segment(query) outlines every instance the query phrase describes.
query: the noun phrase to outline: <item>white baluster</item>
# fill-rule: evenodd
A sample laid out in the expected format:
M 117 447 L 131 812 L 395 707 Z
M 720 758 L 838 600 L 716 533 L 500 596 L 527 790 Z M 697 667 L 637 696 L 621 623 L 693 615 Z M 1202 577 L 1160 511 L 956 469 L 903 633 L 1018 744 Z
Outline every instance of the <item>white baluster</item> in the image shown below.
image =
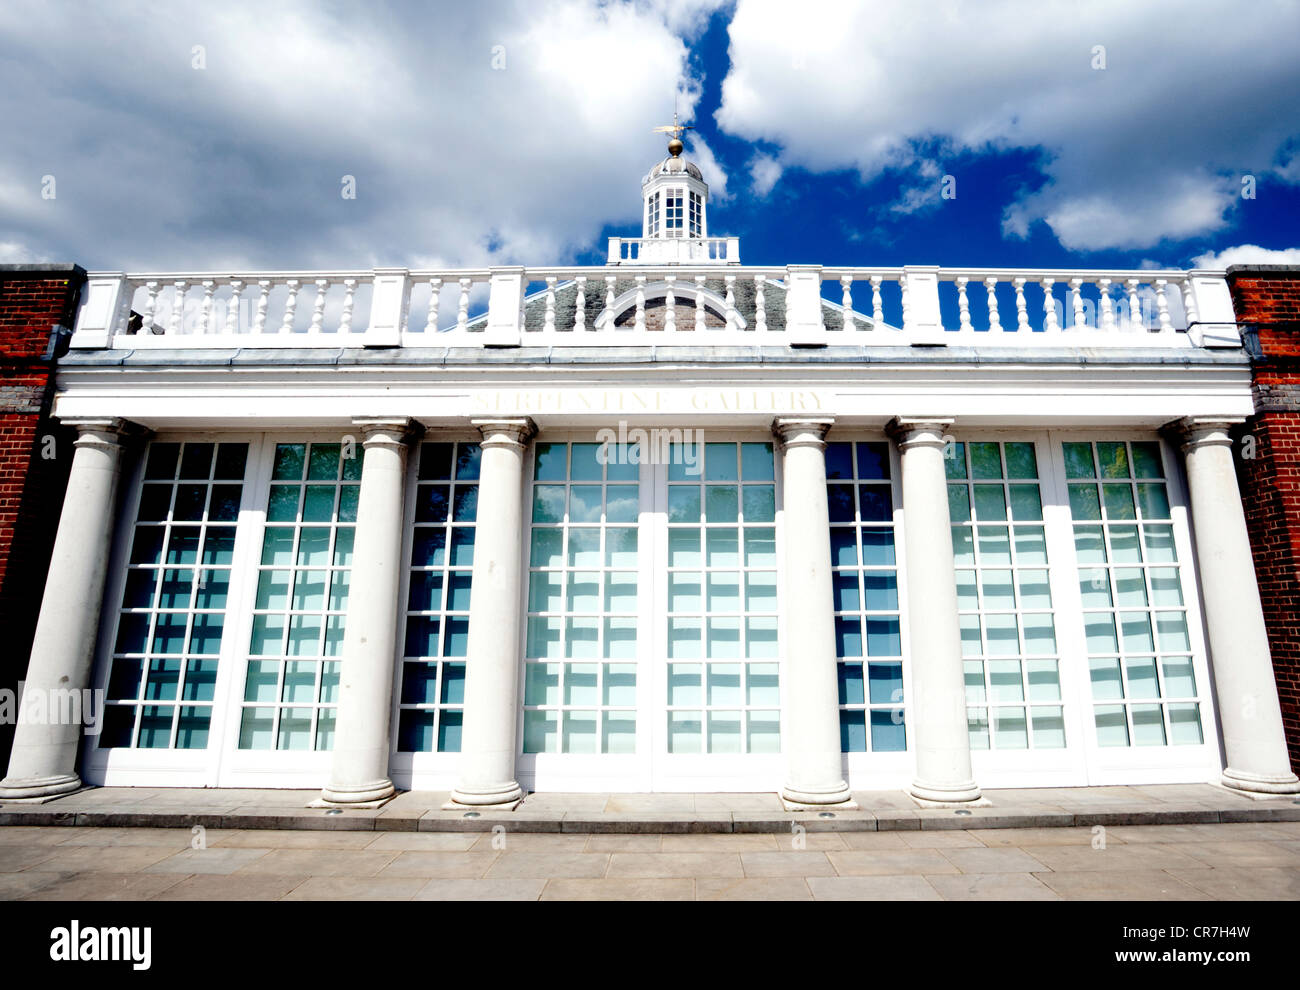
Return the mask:
M 204 292 L 201 304 L 200 334 L 206 335 L 212 332 L 213 305 L 215 288 L 215 280 L 203 280 L 201 284 Z
M 290 279 L 286 282 L 289 292 L 282 322 L 279 333 L 286 334 L 293 332 L 298 291 L 300 286 L 299 280 Z
M 553 333 L 555 329 L 555 307 L 556 303 L 555 290 L 557 278 L 553 276 L 546 277 L 544 331 L 546 333 Z
M 1154 283 L 1156 291 L 1156 297 L 1159 332 L 1164 333 L 1172 332 L 1172 324 L 1165 289 L 1168 280 L 1158 278 Z
M 175 295 L 168 329 L 168 333 L 179 334 L 183 332 L 183 319 L 185 304 L 185 298 L 187 283 L 183 280 L 174 282 L 175 290 Z
M 851 290 L 852 282 L 852 276 L 841 276 L 840 281 L 842 292 L 843 330 L 851 331 L 856 329 L 852 315 L 852 294 Z
M 580 332 L 585 330 L 585 289 L 587 280 L 585 276 L 578 276 L 576 279 L 576 292 L 574 326 L 574 330 Z
M 154 328 L 156 309 L 160 283 L 156 281 L 150 281 L 146 283 L 147 294 L 142 319 L 141 334 L 152 334 L 156 332 Z
M 755 331 L 762 333 L 767 331 L 764 290 L 765 280 L 762 275 L 754 275 L 755 289 Z
M 614 312 L 615 300 L 615 290 L 616 276 L 605 276 L 606 287 L 605 308 L 607 316 L 607 322 L 606 327 L 611 330 L 615 328 L 615 323 L 616 315 Z
M 878 275 L 874 275 L 870 277 L 870 282 L 872 290 L 873 329 L 882 325 L 884 321 L 881 288 L 882 276 Z
M 244 284 L 242 280 L 232 278 L 230 282 L 231 292 L 227 302 L 225 326 L 225 334 L 238 334 L 241 297 Z
M 1039 280 L 1044 292 L 1043 310 L 1044 314 L 1044 331 L 1050 333 L 1060 332 L 1060 327 L 1055 306 L 1055 301 L 1052 291 L 1055 282 L 1054 278 L 1044 278 Z
M 1125 281 L 1128 289 L 1129 332 L 1136 332 L 1144 326 L 1138 294 L 1139 279 L 1131 278 Z
M 314 335 L 322 332 L 326 298 L 330 283 L 325 279 L 316 279 L 315 284 L 317 288 L 317 293 L 313 309 L 309 333 Z
M 401 310 L 399 318 L 398 332 L 400 341 L 400 335 L 409 331 L 409 327 L 411 296 L 408 289 L 403 294 Z
M 1022 277 L 1013 279 L 1016 297 L 1017 317 L 1017 332 L 1025 333 L 1031 332 L 1027 309 L 1027 303 L 1024 292 L 1024 287 L 1027 280 Z
M 989 324 L 989 333 L 1000 333 L 1003 329 L 1000 319 L 996 290 L 999 280 L 995 277 L 985 277 L 984 283 L 986 287 Z
M 1192 280 L 1186 277 L 1181 280 L 1181 287 L 1186 326 L 1189 330 L 1198 321 L 1198 316 Z
M 970 317 L 967 293 L 968 277 L 957 277 L 956 282 L 958 290 L 959 318 L 959 331 L 964 332 L 973 332 L 973 327 Z
M 472 280 L 468 278 L 461 278 L 458 283 L 460 290 L 456 329 L 460 332 L 467 331 L 470 288 L 472 284 Z
M 1072 296 L 1073 318 L 1072 328 L 1077 331 L 1085 328 L 1085 311 L 1081 288 L 1083 280 L 1079 278 L 1072 278 L 1069 283 Z
M 429 278 L 429 284 L 431 291 L 428 310 L 426 318 L 425 334 L 435 334 L 438 329 L 438 320 L 442 282 L 442 278 Z
M 635 280 L 636 284 L 635 305 L 635 318 L 634 329 L 638 334 L 644 332 L 646 328 L 645 319 L 645 289 L 647 277 L 643 275 L 638 275 Z
M 727 330 L 735 330 L 737 326 L 734 289 L 735 275 L 725 275 L 724 279 L 725 285 L 725 320 Z
M 339 335 L 351 334 L 352 330 L 353 313 L 357 280 L 353 279 L 344 279 L 345 292 L 338 330 Z
M 899 281 L 901 291 L 902 317 L 903 329 L 904 333 L 908 333 L 911 325 L 911 311 L 909 295 L 908 279 L 905 273 Z
M 665 276 L 666 289 L 664 330 L 668 333 L 676 332 L 675 309 L 676 302 L 673 287 L 675 276 Z
M 1101 320 L 1101 328 L 1103 332 L 1113 332 L 1115 328 L 1115 318 L 1110 289 L 1113 282 L 1109 279 L 1104 278 L 1097 281 L 1100 294 Z
M 697 274 L 694 278 L 696 290 L 695 321 L 695 331 L 702 334 L 706 328 L 705 288 L 706 276 Z
M 272 284 L 270 280 L 259 280 L 259 294 L 253 331 L 256 335 L 264 332 L 267 319 L 270 289 Z

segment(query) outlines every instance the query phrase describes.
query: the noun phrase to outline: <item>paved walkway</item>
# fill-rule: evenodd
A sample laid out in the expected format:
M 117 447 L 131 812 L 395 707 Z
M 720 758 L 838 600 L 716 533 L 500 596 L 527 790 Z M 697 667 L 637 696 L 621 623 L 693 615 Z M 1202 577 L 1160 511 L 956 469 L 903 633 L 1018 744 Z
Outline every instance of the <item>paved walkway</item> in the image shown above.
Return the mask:
M 628 834 L 184 829 L 20 826 L 0 827 L 0 898 L 11 900 L 271 900 L 628 899 L 1115 900 L 1300 899 L 1300 822 L 1225 824 L 712 834 Z
M 389 831 L 489 831 L 498 824 L 510 832 L 629 833 L 789 833 L 795 823 L 812 832 L 1189 824 L 1300 822 L 1300 802 L 1291 797 L 1253 800 L 1215 784 L 987 790 L 988 805 L 971 809 L 922 808 L 902 791 L 863 791 L 854 794 L 861 811 L 786 813 L 775 793 L 741 794 L 529 794 L 516 811 L 504 812 L 442 811 L 446 792 L 405 792 L 379 809 L 328 811 L 307 807 L 318 791 L 96 787 L 42 804 L 0 802 L 0 825 L 192 827 L 227 829 L 315 829 Z

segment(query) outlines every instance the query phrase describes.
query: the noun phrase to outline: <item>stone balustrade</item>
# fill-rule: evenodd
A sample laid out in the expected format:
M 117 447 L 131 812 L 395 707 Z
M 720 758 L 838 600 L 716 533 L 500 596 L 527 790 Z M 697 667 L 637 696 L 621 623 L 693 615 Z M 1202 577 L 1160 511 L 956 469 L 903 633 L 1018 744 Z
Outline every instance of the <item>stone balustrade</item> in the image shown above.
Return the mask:
M 88 279 L 71 345 L 76 348 L 542 346 L 775 346 L 880 345 L 1069 348 L 1242 346 L 1224 274 L 1218 271 L 1128 270 L 965 269 L 924 266 L 881 268 L 801 266 L 769 267 L 732 265 L 726 238 L 655 242 L 722 252 L 718 257 L 686 264 L 628 261 L 628 240 L 611 239 L 611 265 L 587 267 L 503 267 L 445 270 L 374 269 L 369 271 L 213 273 L 92 273 Z

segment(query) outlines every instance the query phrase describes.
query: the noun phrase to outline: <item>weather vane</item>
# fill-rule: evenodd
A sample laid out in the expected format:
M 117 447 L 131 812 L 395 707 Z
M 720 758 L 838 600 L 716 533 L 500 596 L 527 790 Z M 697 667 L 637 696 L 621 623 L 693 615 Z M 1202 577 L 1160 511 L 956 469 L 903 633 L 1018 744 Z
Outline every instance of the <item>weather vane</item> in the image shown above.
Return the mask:
M 692 125 L 682 125 L 678 123 L 678 113 L 674 111 L 674 124 L 655 127 L 652 132 L 672 134 L 668 147 L 669 153 L 675 156 L 680 155 L 683 145 L 680 139 L 682 134 L 685 130 L 694 129 Z

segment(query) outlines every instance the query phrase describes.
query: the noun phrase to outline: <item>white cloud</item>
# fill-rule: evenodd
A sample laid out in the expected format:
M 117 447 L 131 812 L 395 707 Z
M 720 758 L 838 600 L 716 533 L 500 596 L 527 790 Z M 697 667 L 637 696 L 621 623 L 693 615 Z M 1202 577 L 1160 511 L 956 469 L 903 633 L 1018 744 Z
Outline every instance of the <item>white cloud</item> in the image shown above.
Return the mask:
M 26 264 L 50 261 L 50 259 L 39 256 L 33 252 L 24 244 L 12 241 L 0 241 L 0 264 Z
M 396 0 L 355 9 L 295 0 L 227 0 L 221 4 L 127 0 L 110 5 L 73 5 L 13 0 L 0 6 L 0 114 L 6 125 L 0 156 L 0 241 L 21 243 L 38 255 L 109 269 L 271 268 L 558 262 L 593 248 L 604 223 L 635 223 L 640 214 L 639 179 L 663 151 L 651 129 L 671 111 L 675 92 L 683 115 L 692 116 L 699 91 L 680 32 L 698 30 L 716 3 L 699 0 L 608 2 L 601 0 L 502 0 L 436 8 Z M 41 175 L 57 176 L 57 200 L 40 199 Z M 356 177 L 356 200 L 339 196 L 344 175 Z M 204 45 L 206 69 L 191 68 L 193 46 Z M 503 46 L 505 69 L 494 70 L 494 46 Z
M 1278 165 L 1273 171 L 1286 182 L 1294 184 L 1300 184 L 1300 152 L 1296 152 L 1291 155 L 1287 161 Z
M 1044 220 L 1068 249 L 1140 248 L 1221 229 L 1228 221 L 1244 171 L 1268 172 L 1286 141 L 1300 130 L 1300 63 L 1294 58 L 1294 38 L 1300 34 L 1300 6 L 1283 0 L 1256 0 L 1248 9 L 1208 2 L 1103 0 L 1084 5 L 1038 0 L 987 0 L 969 4 L 883 0 L 868 5 L 846 0 L 794 8 L 783 0 L 739 0 L 729 29 L 731 62 L 716 121 L 732 135 L 777 144 L 783 164 L 818 171 L 855 169 L 868 180 L 891 168 L 910 171 L 921 149 L 938 143 L 948 153 L 1041 147 L 1047 183 L 1014 203 L 1005 217 L 1005 234 L 1024 237 L 1033 223 Z M 1105 45 L 1107 69 L 1092 69 L 1095 45 Z
M 727 5 L 732 0 L 650 0 L 648 5 L 660 14 L 671 31 L 688 38 L 696 37 L 706 26 L 710 16 Z
M 783 167 L 778 159 L 768 154 L 760 153 L 752 158 L 749 164 L 749 169 L 751 180 L 751 187 L 755 195 L 761 198 L 766 197 L 771 191 L 783 173 Z
M 685 154 L 697 164 L 705 181 L 709 187 L 709 201 L 714 202 L 725 202 L 732 197 L 727 188 L 728 176 L 717 160 L 712 150 L 701 136 L 687 131 L 690 148 Z
M 1251 244 L 1244 244 L 1197 256 L 1193 261 L 1193 267 L 1213 270 L 1224 269 L 1231 265 L 1244 264 L 1277 264 L 1300 265 L 1300 247 L 1279 249 L 1270 249 Z

